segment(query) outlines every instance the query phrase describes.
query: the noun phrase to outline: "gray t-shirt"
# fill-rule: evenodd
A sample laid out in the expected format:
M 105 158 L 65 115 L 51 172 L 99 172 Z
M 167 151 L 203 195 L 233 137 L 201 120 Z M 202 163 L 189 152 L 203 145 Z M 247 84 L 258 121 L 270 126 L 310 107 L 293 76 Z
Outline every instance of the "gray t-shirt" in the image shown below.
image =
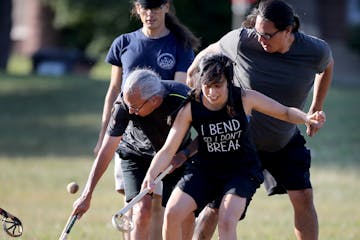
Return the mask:
M 307 97 L 312 88 L 316 74 L 324 71 L 331 59 L 331 50 L 326 42 L 315 37 L 306 35 L 300 32 L 294 33 L 295 39 L 289 51 L 283 54 L 279 53 L 271 53 L 265 52 L 257 40 L 257 36 L 253 29 L 240 28 L 232 31 L 225 35 L 219 42 L 223 53 L 235 62 L 234 70 L 234 80 L 236 85 L 256 90 L 270 97 L 287 106 L 295 107 L 303 109 Z M 279 120 L 254 111 L 252 114 L 252 130 L 254 138 L 254 142 L 258 150 L 274 152 L 281 149 L 286 145 L 297 130 L 296 125 Z

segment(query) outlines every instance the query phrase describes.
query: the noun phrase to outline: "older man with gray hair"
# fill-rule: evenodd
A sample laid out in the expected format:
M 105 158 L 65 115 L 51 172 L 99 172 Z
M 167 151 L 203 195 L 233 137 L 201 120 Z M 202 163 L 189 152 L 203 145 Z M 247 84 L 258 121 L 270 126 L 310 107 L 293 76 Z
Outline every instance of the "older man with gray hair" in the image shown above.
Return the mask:
M 106 136 L 92 166 L 87 183 L 80 197 L 74 202 L 74 214 L 83 215 L 89 208 L 93 192 L 97 183 L 107 168 L 115 151 L 118 151 L 122 159 L 122 165 L 125 187 L 126 201 L 129 202 L 140 192 L 142 182 L 154 155 L 163 145 L 165 141 L 172 124 L 170 120 L 182 106 L 190 89 L 184 84 L 178 82 L 161 80 L 159 76 L 153 71 L 145 69 L 139 69 L 132 72 L 127 79 L 123 91 L 118 97 L 114 104 Z M 130 234 L 131 239 L 148 239 L 151 221 L 151 214 L 152 196 L 148 194 L 137 203 L 133 209 L 133 215 L 134 229 Z M 163 206 L 165 206 L 169 196 L 177 182 L 183 174 L 185 166 L 182 166 L 163 179 Z M 182 162 L 189 157 L 189 153 L 196 151 L 196 144 L 191 144 L 190 134 L 188 134 L 174 159 Z M 194 216 L 189 216 L 189 224 L 184 229 L 191 239 Z

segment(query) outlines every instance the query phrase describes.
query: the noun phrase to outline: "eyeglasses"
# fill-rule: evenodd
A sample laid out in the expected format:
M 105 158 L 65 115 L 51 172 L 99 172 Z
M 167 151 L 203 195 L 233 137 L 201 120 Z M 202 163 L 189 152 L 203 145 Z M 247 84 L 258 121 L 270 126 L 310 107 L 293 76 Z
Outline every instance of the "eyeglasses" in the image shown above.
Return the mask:
M 265 40 L 269 40 L 277 34 L 277 33 L 281 31 L 282 30 L 279 30 L 271 34 L 269 33 L 260 33 L 254 28 L 255 33 L 260 37 L 264 38 Z
M 151 96 L 144 101 L 139 107 L 129 106 L 128 105 L 129 110 L 130 110 L 136 114 L 140 112 L 140 111 L 143 107 L 154 95 Z
M 162 10 L 164 6 L 164 4 L 160 6 L 155 8 L 145 8 L 140 6 L 140 13 L 143 14 L 153 13 L 154 14 L 159 14 Z

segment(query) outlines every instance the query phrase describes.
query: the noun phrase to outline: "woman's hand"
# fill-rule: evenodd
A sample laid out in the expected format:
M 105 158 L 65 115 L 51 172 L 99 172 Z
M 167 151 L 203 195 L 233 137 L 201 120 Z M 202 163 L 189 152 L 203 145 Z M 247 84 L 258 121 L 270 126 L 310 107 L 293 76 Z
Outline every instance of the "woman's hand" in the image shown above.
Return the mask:
M 145 189 L 149 189 L 151 193 L 152 192 L 155 190 L 155 186 L 156 186 L 154 182 L 155 177 L 151 177 L 149 173 L 147 173 L 143 181 L 141 189 L 143 190 Z
M 317 111 L 315 112 L 307 115 L 307 118 L 308 120 L 306 124 L 307 128 L 307 135 L 311 137 L 315 135 L 320 129 L 324 124 L 326 121 L 326 117 L 325 112 L 321 111 Z

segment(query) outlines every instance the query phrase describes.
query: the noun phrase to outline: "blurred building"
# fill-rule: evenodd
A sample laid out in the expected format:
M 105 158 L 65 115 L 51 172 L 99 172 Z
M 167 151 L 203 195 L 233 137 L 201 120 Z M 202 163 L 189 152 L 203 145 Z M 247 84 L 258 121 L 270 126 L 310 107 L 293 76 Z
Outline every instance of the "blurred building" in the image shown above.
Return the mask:
M 33 66 L 33 72 L 43 75 L 61 75 L 67 73 L 72 73 L 84 75 L 88 74 L 91 67 L 95 64 L 95 60 L 86 57 L 84 53 L 76 49 L 62 49 L 59 45 L 59 34 L 53 26 L 54 12 L 51 8 L 42 4 L 40 0 L 13 0 L 13 26 L 11 34 L 13 45 L 13 52 L 27 56 L 32 58 Z
M 31 56 L 33 54 L 41 48 L 48 47 L 52 47 L 56 46 L 58 34 L 55 30 L 52 25 L 52 21 L 54 17 L 54 13 L 50 8 L 45 6 L 41 4 L 41 0 L 13 0 L 13 27 L 11 32 L 11 36 L 13 43 L 13 51 L 17 53 L 23 54 L 27 56 Z

